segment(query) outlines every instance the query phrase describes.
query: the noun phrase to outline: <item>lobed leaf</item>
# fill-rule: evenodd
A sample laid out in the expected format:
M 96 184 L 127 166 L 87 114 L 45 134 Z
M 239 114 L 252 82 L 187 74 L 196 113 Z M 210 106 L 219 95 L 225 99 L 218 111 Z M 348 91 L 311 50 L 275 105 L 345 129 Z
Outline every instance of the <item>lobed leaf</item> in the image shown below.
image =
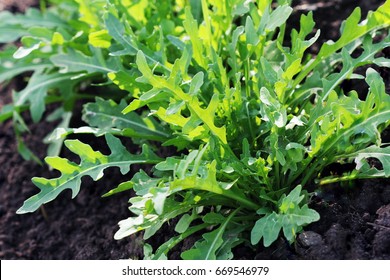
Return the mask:
M 390 177 L 390 147 L 381 148 L 376 146 L 371 146 L 367 148 L 359 151 L 350 157 L 355 157 L 356 169 L 362 172 L 362 175 L 368 175 L 374 177 L 378 175 L 385 177 Z M 370 167 L 368 170 L 363 168 L 366 164 L 367 160 L 371 158 L 374 158 L 379 160 L 382 164 L 383 170 L 379 170 L 375 167 Z
M 161 159 L 154 154 L 147 146 L 143 146 L 142 154 L 138 155 L 133 155 L 129 153 L 121 143 L 120 140 L 107 133 L 106 140 L 111 152 L 108 156 L 94 150 L 88 145 L 76 140 L 69 140 L 65 141 L 65 146 L 71 151 L 79 156 L 81 160 L 80 165 L 66 159 L 58 157 L 50 157 L 46 158 L 46 162 L 53 168 L 58 170 L 62 173 L 60 177 L 51 179 L 41 178 L 33 178 L 33 182 L 40 190 L 40 192 L 26 200 L 21 208 L 16 213 L 21 214 L 35 211 L 42 205 L 53 200 L 62 192 L 67 189 L 72 190 L 72 199 L 76 196 L 80 190 L 81 180 L 82 176 L 89 176 L 96 181 L 102 178 L 104 170 L 109 167 L 119 167 L 122 174 L 128 173 L 132 164 L 153 164 L 158 163 Z
M 95 103 L 88 103 L 84 106 L 83 113 L 83 120 L 91 126 L 99 128 L 101 132 L 108 131 L 114 128 L 119 129 L 122 135 L 137 138 L 149 140 L 164 141 L 170 138 L 170 134 L 168 132 L 161 124 L 156 122 L 153 117 L 140 117 L 136 112 L 131 112 L 127 114 L 123 114 L 122 112 L 127 105 L 125 101 L 123 100 L 118 104 L 111 100 L 105 100 L 97 97 Z
M 45 99 L 49 89 L 57 89 L 62 92 L 65 98 L 70 95 L 73 91 L 73 87 L 79 82 L 77 79 L 71 80 L 74 74 L 64 74 L 58 73 L 46 74 L 41 71 L 36 71 L 32 76 L 28 84 L 24 89 L 19 92 L 15 92 L 13 97 L 14 101 L 14 106 L 18 107 L 19 106 L 28 105 L 30 109 L 32 118 L 34 122 L 38 122 L 41 118 L 45 110 Z
M 226 228 L 239 209 L 231 213 L 224 221 L 219 228 L 203 235 L 204 240 L 196 242 L 193 248 L 189 250 L 182 253 L 181 256 L 183 259 L 192 260 L 214 260 L 218 259 L 217 250 L 222 246 L 224 242 L 223 237 L 224 231 L 225 233 Z
M 112 57 L 107 60 L 102 60 L 97 54 L 91 57 L 87 56 L 80 52 L 71 49 L 65 54 L 59 54 L 51 56 L 50 61 L 56 66 L 60 68 L 60 73 L 72 73 L 85 72 L 89 74 L 96 73 L 102 73 L 107 74 L 111 72 L 117 72 L 123 68 L 119 60 L 119 59 Z M 97 52 L 96 48 L 93 52 Z
M 192 131 L 202 123 L 207 131 L 209 131 L 219 138 L 225 145 L 227 143 L 226 136 L 226 127 L 218 127 L 214 124 L 215 112 L 218 106 L 219 97 L 215 94 L 210 101 L 206 109 L 201 108 L 199 100 L 194 96 L 193 98 L 182 90 L 182 89 L 163 77 L 154 75 L 148 65 L 145 56 L 140 50 L 137 55 L 137 64 L 139 69 L 143 75 L 139 81 L 145 82 L 153 86 L 157 94 L 163 90 L 167 90 L 179 101 L 184 101 L 191 113 L 191 117 L 186 119 L 183 123 L 178 125 L 183 126 L 183 132 L 187 134 L 186 131 Z M 163 119 L 164 119 L 166 115 L 165 110 L 161 110 L 158 116 Z M 143 100 L 147 99 L 144 95 Z M 176 62 L 180 64 L 180 61 Z
M 270 213 L 266 213 L 264 217 L 260 218 L 255 224 L 251 232 L 251 243 L 254 245 L 258 243 L 263 237 L 263 243 L 265 247 L 270 246 L 278 237 L 281 230 L 283 229 L 284 235 L 288 241 L 292 242 L 295 238 L 296 234 L 302 226 L 319 220 L 320 216 L 315 210 L 309 208 L 307 204 L 305 204 L 301 207 L 299 205 L 303 198 L 301 195 L 301 186 L 299 185 L 293 190 L 287 196 L 283 198 L 279 204 L 279 213 L 274 212 Z
M 25 14 L 12 14 L 7 11 L 2 11 L 0 14 L 0 43 L 6 43 L 14 41 L 23 36 L 29 34 L 28 28 L 32 27 L 59 28 L 69 29 L 68 23 L 63 19 L 54 13 L 50 11 L 43 13 L 34 8 L 29 8 Z

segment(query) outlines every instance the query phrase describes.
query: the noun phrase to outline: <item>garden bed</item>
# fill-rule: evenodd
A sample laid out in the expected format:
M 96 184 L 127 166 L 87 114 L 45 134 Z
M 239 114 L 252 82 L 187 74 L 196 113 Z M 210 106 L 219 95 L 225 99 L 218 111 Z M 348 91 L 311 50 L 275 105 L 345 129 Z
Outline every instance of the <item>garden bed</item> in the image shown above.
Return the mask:
M 143 257 L 143 241 L 140 233 L 118 241 L 112 238 L 117 229 L 117 222 L 128 217 L 128 192 L 106 198 L 100 196 L 123 180 L 118 170 L 112 168 L 100 182 L 94 182 L 90 179 L 83 181 L 83 186 L 79 194 L 74 200 L 70 200 L 70 192 L 64 192 L 57 199 L 31 214 L 17 216 L 15 213 L 25 199 L 37 192 L 30 181 L 32 176 L 51 178 L 58 174 L 38 164 L 24 161 L 18 154 L 12 127 L 12 123 L 8 121 L 0 126 L 0 259 L 120 259 L 124 258 L 139 259 Z M 310 225 L 299 235 L 295 244 L 291 245 L 281 237 L 268 248 L 258 245 L 253 251 L 243 246 L 235 249 L 235 258 L 242 259 L 390 259 L 390 180 L 379 179 L 366 181 L 362 180 L 347 184 L 328 185 L 319 190 L 311 205 L 321 216 L 320 221 Z M 295 1 L 296 14 L 312 10 L 318 27 L 323 31 L 321 41 L 337 37 L 340 20 L 346 18 L 357 5 L 363 9 L 363 18 L 368 10 L 374 10 L 384 1 L 364 1 L 334 0 L 332 1 Z M 46 148 L 42 141 L 46 134 L 53 129 L 53 124 L 45 123 L 33 124 L 30 120 L 29 127 L 32 133 L 25 136 L 25 143 L 42 159 Z M 0 87 L 0 106 L 10 101 L 10 95 L 13 87 L 20 87 L 24 80 L 21 76 L 6 87 Z M 151 239 L 151 245 L 160 244 L 171 237 L 173 230 L 166 225 L 158 236 Z M 186 243 L 178 245 L 177 251 L 171 252 L 170 258 L 179 258 L 182 246 L 188 249 L 192 245 L 191 240 Z M 105 149 L 105 143 L 90 137 L 93 148 Z M 380 69 L 386 85 L 390 85 L 390 73 Z M 80 124 L 80 116 L 75 116 L 72 120 L 75 128 Z M 359 92 L 358 84 L 344 85 L 353 88 Z M 291 25 L 299 18 L 293 15 Z M 333 171 L 338 172 L 337 166 L 333 166 Z

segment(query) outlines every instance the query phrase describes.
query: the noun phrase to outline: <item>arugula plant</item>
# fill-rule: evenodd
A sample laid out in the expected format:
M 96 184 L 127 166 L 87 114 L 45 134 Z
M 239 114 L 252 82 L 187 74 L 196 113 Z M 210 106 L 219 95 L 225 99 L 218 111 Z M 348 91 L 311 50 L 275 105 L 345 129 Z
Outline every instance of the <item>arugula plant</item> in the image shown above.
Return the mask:
M 152 172 L 139 171 L 130 179 L 113 188 L 106 196 L 133 189 L 136 195 L 129 199 L 131 216 L 120 222 L 115 238 L 119 240 L 142 230 L 145 241 L 156 234 L 164 224 L 174 221 L 176 235 L 154 250 L 145 243 L 145 259 L 166 259 L 169 251 L 183 240 L 192 236 L 199 239 L 191 249 L 180 254 L 185 259 L 232 259 L 235 246 L 255 246 L 261 241 L 268 247 L 282 234 L 290 243 L 305 225 L 319 220 L 319 214 L 309 207 L 310 194 L 304 188 L 310 185 L 390 176 L 390 145 L 381 142 L 381 133 L 390 123 L 390 96 L 386 93 L 383 80 L 377 71 L 367 66 L 364 76 L 356 71 L 359 67 L 369 65 L 389 68 L 390 60 L 382 56 L 381 51 L 390 46 L 390 0 L 386 2 L 362 22 L 359 7 L 342 23 L 340 39 L 326 42 L 314 56 L 306 51 L 319 37 L 321 31 L 313 32 L 315 26 L 312 13 L 301 16 L 299 29 L 287 34 L 286 23 L 293 10 L 290 1 L 279 0 L 275 6 L 270 0 L 248 1 L 241 0 L 221 1 L 164 1 L 164 5 L 156 1 L 108 1 L 70 0 L 61 1 L 44 11 L 31 10 L 25 15 L 0 14 L 1 42 L 10 42 L 22 36 L 20 49 L 9 48 L 1 53 L 3 82 L 25 71 L 34 71 L 25 89 L 14 94 L 14 102 L 1 110 L 0 121 L 13 117 L 17 131 L 23 132 L 24 123 L 19 112 L 29 109 L 35 122 L 41 119 L 47 103 L 61 104 L 56 114 L 64 119 L 48 139 L 54 152 L 45 161 L 50 167 L 61 171 L 61 176 L 53 179 L 33 178 L 33 182 L 41 191 L 25 201 L 18 214 L 36 211 L 42 204 L 52 201 L 65 189 L 71 189 L 73 198 L 79 192 L 82 176 L 89 176 L 95 180 L 102 178 L 107 167 L 119 167 L 123 174 L 128 173 L 132 164 L 153 165 Z M 95 100 L 84 105 L 83 116 L 86 126 L 76 128 L 68 127 L 75 100 L 92 97 L 81 93 L 84 87 L 101 86 Z M 91 133 L 105 138 L 112 153 L 105 155 L 78 140 L 64 140 L 68 134 Z M 342 82 L 350 79 L 363 79 L 368 85 L 367 97 L 363 101 L 355 91 L 343 92 Z M 334 163 L 355 163 L 355 169 L 340 176 L 323 177 L 323 170 Z M 130 154 L 117 137 L 129 137 L 143 149 L 139 154 Z M 80 157 L 80 164 L 57 156 L 63 141 L 68 149 Z M 171 147 L 172 155 L 164 157 L 159 151 L 162 146 Z M 381 163 L 374 166 L 369 163 L 373 157 Z M 3 30 L 13 30 L 12 34 Z

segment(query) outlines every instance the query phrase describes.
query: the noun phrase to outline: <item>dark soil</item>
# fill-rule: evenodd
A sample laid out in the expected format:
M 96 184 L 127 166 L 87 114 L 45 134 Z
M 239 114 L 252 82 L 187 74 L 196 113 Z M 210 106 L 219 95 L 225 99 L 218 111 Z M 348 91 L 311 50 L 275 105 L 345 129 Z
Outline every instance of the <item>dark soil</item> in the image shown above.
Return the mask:
M 0 0 L 0 11 L 3 10 L 8 10 L 14 12 L 23 12 L 27 9 L 32 6 L 37 6 L 37 5 L 39 1 L 35 0 L 22 0 L 24 1 L 16 0 Z
M 74 200 L 70 200 L 70 192 L 62 193 L 59 198 L 32 214 L 22 215 L 14 214 L 26 199 L 38 191 L 30 181 L 32 176 L 55 177 L 57 173 L 35 163 L 24 161 L 18 154 L 11 122 L 0 124 L 0 259 L 99 259 L 142 258 L 143 252 L 141 235 L 135 235 L 120 241 L 114 241 L 113 236 L 118 227 L 117 222 L 129 216 L 128 205 L 129 193 L 108 198 L 100 198 L 102 194 L 126 179 L 115 169 L 110 169 L 101 181 L 84 180 L 80 193 Z M 390 180 L 355 181 L 352 186 L 346 185 L 331 185 L 321 190 L 313 199 L 311 207 L 317 210 L 321 216 L 321 220 L 305 228 L 304 232 L 299 235 L 295 244 L 289 245 L 282 237 L 269 248 L 258 247 L 253 250 L 243 246 L 235 250 L 235 258 L 242 259 L 390 259 Z M 363 1 L 343 0 L 321 1 L 294 1 L 296 13 L 292 19 L 291 24 L 297 23 L 299 13 L 313 10 L 315 20 L 322 31 L 321 41 L 337 38 L 340 20 L 346 18 L 356 6 L 361 6 L 364 17 L 368 10 L 375 10 L 383 1 Z M 46 146 L 40 141 L 55 126 L 50 123 L 28 124 L 32 133 L 25 136 L 26 144 L 41 158 L 45 157 Z M 16 86 L 14 82 L 5 87 L 0 87 L 0 106 L 9 102 L 11 87 Z M 167 226 L 151 243 L 162 243 L 170 237 L 171 230 Z M 92 145 L 104 151 L 105 147 L 104 143 L 98 139 L 91 138 Z M 389 85 L 390 75 L 383 69 L 384 79 Z M 180 248 L 171 254 L 170 258 L 179 258 Z M 73 121 L 75 125 L 80 122 L 77 115 Z M 187 247 L 192 245 L 188 243 L 179 246 Z M 73 156 L 63 152 L 66 157 Z

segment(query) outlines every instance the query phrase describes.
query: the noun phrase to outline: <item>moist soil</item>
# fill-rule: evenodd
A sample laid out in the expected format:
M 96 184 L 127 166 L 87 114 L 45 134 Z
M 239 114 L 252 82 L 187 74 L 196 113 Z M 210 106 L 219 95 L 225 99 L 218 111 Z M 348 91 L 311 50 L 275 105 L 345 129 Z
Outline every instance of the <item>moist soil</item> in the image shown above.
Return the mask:
M 117 241 L 112 238 L 118 227 L 116 222 L 129 217 L 128 200 L 132 193 L 123 193 L 109 198 L 100 198 L 106 191 L 131 177 L 121 175 L 117 169 L 109 169 L 103 179 L 97 182 L 87 179 L 83 180 L 81 191 L 75 199 L 71 199 L 71 193 L 66 191 L 55 200 L 31 214 L 19 215 L 14 213 L 22 205 L 24 200 L 37 192 L 37 188 L 31 183 L 31 178 L 35 176 L 50 178 L 58 176 L 58 172 L 48 170 L 47 166 L 23 160 L 18 153 L 12 123 L 8 121 L 0 125 L 0 259 L 142 259 L 143 255 L 142 233 Z M 235 248 L 235 259 L 390 259 L 390 180 L 364 180 L 351 183 L 330 185 L 317 190 L 310 206 L 321 214 L 320 221 L 307 226 L 294 244 L 289 244 L 281 237 L 271 247 L 265 248 L 260 245 L 255 248 L 244 246 Z M 360 6 L 364 18 L 368 10 L 374 10 L 385 1 L 343 0 L 313 1 L 293 1 L 295 11 L 290 21 L 291 27 L 299 21 L 299 14 L 313 11 L 317 27 L 322 29 L 321 42 L 339 37 L 340 20 L 346 18 L 356 6 Z M 47 146 L 41 140 L 54 128 L 56 124 L 45 122 L 33 124 L 25 114 L 31 133 L 24 136 L 25 143 L 40 159 L 44 158 Z M 23 77 L 18 77 L 6 86 L 0 86 L 0 107 L 10 101 L 12 89 L 23 87 L 24 82 Z M 165 226 L 158 236 L 148 242 L 155 246 L 169 239 L 173 232 L 172 227 Z M 103 152 L 108 149 L 102 139 L 86 137 L 82 139 Z M 178 245 L 168 258 L 175 259 L 180 258 L 180 252 L 191 247 L 193 240 Z M 0 4 L 14 12 L 26 8 L 11 4 L 21 1 L 5 1 L 1 0 Z M 388 85 L 390 84 L 390 75 L 387 69 L 378 69 Z M 345 87 L 364 92 L 367 88 L 360 88 L 360 84 L 346 84 Z M 72 124 L 75 128 L 81 124 L 80 116 L 73 116 Z M 63 150 L 60 155 L 77 160 L 75 156 Z M 389 132 L 385 130 L 383 137 L 389 142 Z M 332 172 L 340 172 L 339 166 L 332 166 Z M 135 149 L 130 143 L 126 143 L 130 149 Z M 318 44 L 311 49 L 315 52 Z M 389 52 L 385 49 L 385 55 L 389 56 Z

